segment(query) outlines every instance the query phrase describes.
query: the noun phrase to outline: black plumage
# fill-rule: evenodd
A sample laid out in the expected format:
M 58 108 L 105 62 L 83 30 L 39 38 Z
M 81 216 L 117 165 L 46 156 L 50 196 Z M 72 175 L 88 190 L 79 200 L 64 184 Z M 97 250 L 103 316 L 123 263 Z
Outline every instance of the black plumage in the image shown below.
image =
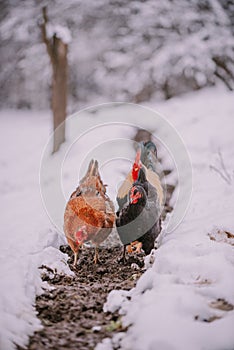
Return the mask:
M 119 212 L 128 201 L 128 193 L 130 189 L 133 184 L 139 177 L 139 171 L 141 168 L 145 170 L 146 177 L 150 184 L 156 188 L 158 197 L 162 207 L 164 199 L 164 195 L 162 186 L 160 178 L 157 172 L 157 168 L 159 168 L 159 165 L 157 157 L 157 149 L 155 145 L 151 140 L 146 142 L 141 142 L 138 146 L 136 157 L 131 170 L 127 175 L 125 180 L 120 187 L 118 191 L 117 198 L 117 202 L 119 206 L 119 211 L 118 209 L 117 216 Z
M 141 155 L 140 159 L 143 165 L 148 169 L 152 170 L 153 172 L 157 172 L 157 166 L 158 162 L 157 155 L 157 149 L 155 144 L 151 141 L 147 141 L 145 142 L 141 142 L 140 145 L 141 151 Z
M 156 188 L 147 180 L 146 176 L 146 172 L 145 168 L 141 168 L 139 169 L 138 178 L 136 182 L 135 181 L 133 185 L 138 185 L 143 187 L 146 193 L 148 200 L 148 201 L 159 202 Z
M 129 192 L 129 200 L 120 211 L 116 221 L 117 230 L 122 242 L 125 246 L 134 241 L 142 242 L 142 248 L 147 255 L 154 247 L 155 240 L 160 232 L 159 218 L 160 216 L 160 205 L 157 194 L 157 190 L 147 181 L 144 169 L 142 168 L 139 172 L 138 179 L 132 186 Z M 124 258 L 125 256 L 125 250 L 124 252 Z

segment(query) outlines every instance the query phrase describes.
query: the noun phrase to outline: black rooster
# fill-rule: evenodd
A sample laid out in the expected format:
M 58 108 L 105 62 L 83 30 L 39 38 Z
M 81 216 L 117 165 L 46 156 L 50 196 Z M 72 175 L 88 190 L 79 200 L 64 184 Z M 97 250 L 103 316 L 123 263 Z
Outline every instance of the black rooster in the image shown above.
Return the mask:
M 138 175 L 138 180 L 134 182 L 128 194 L 129 200 L 119 212 L 118 216 L 116 219 L 116 227 L 121 240 L 124 245 L 123 261 L 125 261 L 126 246 L 130 243 L 137 241 L 137 252 L 142 248 L 147 256 L 154 247 L 155 240 L 160 232 L 160 225 L 159 220 L 161 211 L 161 207 L 156 188 L 147 181 L 144 168 L 140 168 Z
M 152 141 L 140 142 L 136 155 L 136 157 L 131 170 L 127 175 L 126 179 L 121 186 L 118 191 L 117 198 L 117 202 L 119 206 L 119 212 L 128 201 L 128 194 L 130 189 L 134 182 L 138 180 L 139 172 L 140 169 L 144 169 L 146 177 L 150 184 L 156 188 L 157 194 L 161 205 L 163 205 L 164 195 L 162 185 L 159 177 L 157 173 L 158 162 L 157 157 L 157 149 L 155 145 Z

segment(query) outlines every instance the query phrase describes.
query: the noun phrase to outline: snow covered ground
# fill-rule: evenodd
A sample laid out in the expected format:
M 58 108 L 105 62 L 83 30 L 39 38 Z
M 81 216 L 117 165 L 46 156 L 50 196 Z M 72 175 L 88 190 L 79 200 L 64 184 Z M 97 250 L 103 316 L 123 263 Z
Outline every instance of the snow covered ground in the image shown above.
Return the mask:
M 234 149 L 232 132 L 234 124 L 233 118 L 234 112 L 233 94 L 216 88 L 185 95 L 152 107 L 165 115 L 178 130 L 190 152 L 193 170 L 193 195 L 190 207 L 182 223 L 172 232 L 168 233 L 166 228 L 159 238 L 160 247 L 155 253 L 155 262 L 139 280 L 135 289 L 130 292 L 131 301 L 119 291 L 110 294 L 105 309 L 119 308 L 125 325 L 131 325 L 126 334 L 118 334 L 114 340 L 105 340 L 97 349 L 113 348 L 113 342 L 121 344 L 121 349 L 133 349 L 148 350 L 157 348 L 161 350 L 184 349 L 233 349 L 234 345 L 233 325 L 234 311 L 221 310 L 223 301 L 217 302 L 218 298 L 226 300 L 226 310 L 234 304 L 234 264 L 233 241 L 224 231 L 234 233 L 233 212 L 233 167 Z M 42 292 L 42 287 L 46 287 L 41 281 L 38 266 L 45 264 L 62 273 L 71 273 L 66 263 L 67 257 L 56 248 L 64 241 L 64 237 L 54 228 L 47 216 L 41 200 L 39 182 L 40 162 L 42 153 L 48 138 L 51 119 L 48 113 L 13 111 L 0 111 L 1 134 L 0 143 L 2 151 L 0 156 L 1 228 L 0 276 L 1 280 L 0 303 L 0 348 L 6 350 L 14 349 L 14 344 L 26 345 L 29 335 L 41 327 L 34 308 L 35 295 Z M 91 148 L 98 145 L 97 154 L 101 154 L 103 134 L 108 143 L 115 137 L 129 139 L 133 134 L 133 129 L 117 126 L 109 131 L 100 128 L 97 136 L 89 135 L 93 143 L 88 154 L 85 148 L 81 149 L 81 142 L 76 144 L 70 153 L 70 158 L 64 161 L 62 173 L 64 195 L 67 199 L 77 182 L 77 165 L 80 161 L 85 169 L 89 155 L 95 154 L 96 148 L 91 152 Z M 104 156 L 102 171 L 105 181 L 110 184 L 109 193 L 112 197 L 128 164 L 128 160 L 118 159 L 110 167 Z M 96 119 L 95 112 L 90 119 L 90 123 Z M 171 181 L 175 180 L 175 174 L 171 174 Z M 176 193 L 171 203 L 176 202 Z M 109 120 L 105 115 L 102 122 Z M 81 151 L 78 155 L 75 147 Z M 60 154 L 66 149 L 62 148 Z
M 42 263 L 57 268 L 58 272 L 71 273 L 66 264 L 66 256 L 54 247 L 58 246 L 60 237 L 52 227 L 45 213 L 41 200 L 39 184 L 39 171 L 41 152 L 48 137 L 49 113 L 43 114 L 32 112 L 2 111 L 0 115 L 1 135 L 0 177 L 1 209 L 0 262 L 0 279 L 1 283 L 0 300 L 0 348 L 4 350 L 10 350 L 15 348 L 14 343 L 21 345 L 27 344 L 28 336 L 41 326 L 34 309 L 35 295 L 41 293 L 43 285 L 38 268 Z
M 184 219 L 176 230 L 169 234 L 164 230 L 159 239 L 159 248 L 154 254 L 155 260 L 152 267 L 147 270 L 139 280 L 135 289 L 128 292 L 112 291 L 104 307 L 105 311 L 114 311 L 119 309 L 124 326 L 129 326 L 127 333 L 118 333 L 112 340 L 106 339 L 96 347 L 96 350 L 112 349 L 118 346 L 122 349 L 149 350 L 157 349 L 168 350 L 234 349 L 234 334 L 233 330 L 234 318 L 234 235 L 234 223 L 233 219 L 234 207 L 234 143 L 233 139 L 234 115 L 234 94 L 217 89 L 209 89 L 197 93 L 189 94 L 155 106 L 160 112 L 165 114 L 180 133 L 190 153 L 193 169 L 193 195 L 189 209 Z

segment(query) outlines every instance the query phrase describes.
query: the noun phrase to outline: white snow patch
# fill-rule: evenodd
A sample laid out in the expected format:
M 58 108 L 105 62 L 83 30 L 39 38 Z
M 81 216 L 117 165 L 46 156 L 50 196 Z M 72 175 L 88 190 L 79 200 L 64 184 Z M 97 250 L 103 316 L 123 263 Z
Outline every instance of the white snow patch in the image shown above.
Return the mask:
M 70 30 L 66 27 L 61 25 L 57 25 L 47 24 L 47 28 L 46 26 L 47 32 L 47 36 L 50 40 L 54 35 L 58 38 L 61 39 L 63 43 L 68 44 L 71 42 L 72 38 Z
M 104 306 L 104 312 L 110 311 L 108 312 L 114 312 L 120 309 L 123 303 L 128 301 L 127 300 L 126 297 L 130 296 L 130 292 L 122 290 L 120 291 L 114 290 L 110 292 L 107 299 L 107 303 Z
M 74 276 L 74 274 L 70 269 L 67 263 L 68 257 L 68 255 L 61 252 L 57 249 L 51 246 L 45 248 L 42 252 L 38 254 L 38 266 L 43 261 L 43 265 L 48 267 L 53 270 L 54 275 L 55 274 L 64 274 L 72 276 Z

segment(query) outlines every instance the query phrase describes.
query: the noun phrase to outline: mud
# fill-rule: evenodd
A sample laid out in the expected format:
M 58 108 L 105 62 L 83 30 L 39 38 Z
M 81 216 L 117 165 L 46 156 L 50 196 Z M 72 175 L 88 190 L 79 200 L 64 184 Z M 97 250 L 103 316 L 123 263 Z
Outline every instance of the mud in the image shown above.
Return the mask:
M 28 349 L 32 350 L 51 349 L 77 349 L 81 350 L 86 349 L 94 349 L 96 344 L 106 337 L 110 337 L 114 332 L 122 330 L 121 321 L 117 313 L 113 314 L 103 312 L 103 306 L 110 291 L 114 289 L 123 289 L 128 290 L 134 287 L 137 280 L 143 272 L 143 254 L 141 255 L 128 257 L 128 262 L 124 265 L 118 261 L 122 253 L 122 247 L 104 248 L 100 250 L 101 265 L 93 265 L 93 256 L 94 252 L 92 248 L 84 248 L 82 252 L 78 267 L 74 269 L 72 265 L 73 260 L 71 249 L 67 246 L 61 246 L 60 250 L 69 254 L 70 258 L 69 264 L 71 269 L 75 272 L 75 277 L 56 275 L 50 280 L 50 271 L 42 273 L 42 279 L 47 281 L 52 286 L 56 288 L 51 291 L 47 291 L 36 299 L 36 308 L 44 329 L 36 333 L 31 337 Z M 139 266 L 139 270 L 134 270 L 131 266 L 133 262 Z

